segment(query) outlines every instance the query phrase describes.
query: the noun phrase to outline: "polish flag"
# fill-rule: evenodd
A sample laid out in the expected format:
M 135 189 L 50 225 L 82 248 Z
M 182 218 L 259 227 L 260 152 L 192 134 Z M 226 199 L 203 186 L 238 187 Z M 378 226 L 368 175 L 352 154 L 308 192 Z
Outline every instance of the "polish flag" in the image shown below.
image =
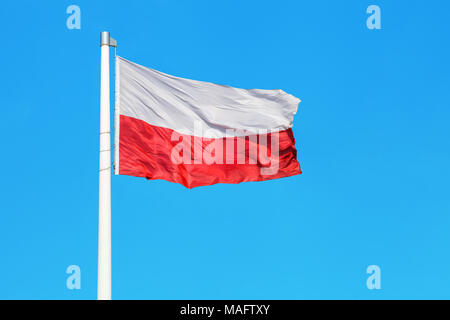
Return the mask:
M 242 89 L 176 77 L 139 65 L 117 56 L 116 61 L 115 134 L 115 174 L 144 177 L 150 180 L 161 179 L 181 184 L 189 188 L 220 183 L 238 183 L 248 181 L 260 181 L 285 177 L 301 174 L 300 166 L 296 158 L 297 153 L 292 129 L 293 117 L 301 100 L 281 90 Z

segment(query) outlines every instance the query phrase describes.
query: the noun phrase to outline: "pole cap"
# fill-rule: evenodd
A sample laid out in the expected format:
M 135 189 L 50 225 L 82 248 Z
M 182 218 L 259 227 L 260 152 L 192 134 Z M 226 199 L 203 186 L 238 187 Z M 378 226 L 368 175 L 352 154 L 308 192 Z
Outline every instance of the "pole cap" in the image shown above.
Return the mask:
M 110 44 L 110 33 L 108 32 L 101 32 L 100 35 L 100 46 L 107 45 L 109 46 Z

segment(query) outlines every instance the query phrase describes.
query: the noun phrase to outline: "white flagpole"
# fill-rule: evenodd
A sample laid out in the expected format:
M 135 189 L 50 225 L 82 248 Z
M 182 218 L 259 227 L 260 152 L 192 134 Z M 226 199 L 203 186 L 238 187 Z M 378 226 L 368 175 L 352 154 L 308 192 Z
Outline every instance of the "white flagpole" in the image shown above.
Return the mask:
M 100 144 L 99 167 L 99 218 L 98 241 L 98 281 L 97 300 L 111 300 L 111 157 L 110 134 L 110 81 L 109 58 L 110 37 L 108 32 L 101 32 L 100 36 L 101 56 L 101 77 L 100 108 Z

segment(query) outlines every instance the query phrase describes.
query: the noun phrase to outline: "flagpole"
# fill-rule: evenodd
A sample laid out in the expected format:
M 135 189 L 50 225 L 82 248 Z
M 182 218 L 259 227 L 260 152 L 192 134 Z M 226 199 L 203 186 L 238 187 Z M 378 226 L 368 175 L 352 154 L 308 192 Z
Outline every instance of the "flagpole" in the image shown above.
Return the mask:
M 111 300 L 111 157 L 110 134 L 110 80 L 109 57 L 110 37 L 108 32 L 101 32 L 100 36 L 101 58 L 101 75 L 100 110 L 100 140 L 99 163 L 99 218 L 98 241 L 98 267 L 97 300 Z

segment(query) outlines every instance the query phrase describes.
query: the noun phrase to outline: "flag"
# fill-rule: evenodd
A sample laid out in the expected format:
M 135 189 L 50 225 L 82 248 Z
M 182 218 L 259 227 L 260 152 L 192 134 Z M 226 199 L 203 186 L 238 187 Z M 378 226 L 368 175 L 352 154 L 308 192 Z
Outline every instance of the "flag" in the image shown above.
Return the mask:
M 246 181 L 259 181 L 285 177 L 301 174 L 292 128 L 293 117 L 297 110 L 299 99 L 281 90 L 242 89 L 176 77 L 139 65 L 117 56 L 116 61 L 115 136 L 115 174 L 143 177 L 151 180 L 161 179 L 181 184 L 189 188 L 220 183 L 238 183 Z

